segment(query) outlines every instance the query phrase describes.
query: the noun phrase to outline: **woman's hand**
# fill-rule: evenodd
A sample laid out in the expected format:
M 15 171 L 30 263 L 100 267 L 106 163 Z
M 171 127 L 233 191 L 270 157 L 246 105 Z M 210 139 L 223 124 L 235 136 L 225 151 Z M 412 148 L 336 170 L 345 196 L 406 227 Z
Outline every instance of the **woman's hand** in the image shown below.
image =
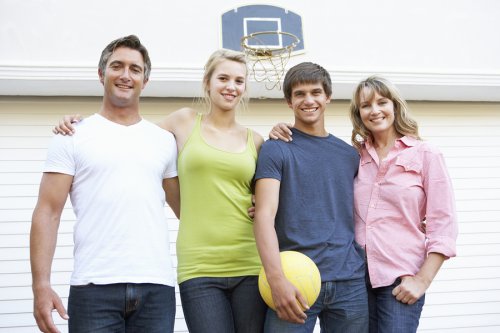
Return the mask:
M 72 124 L 76 123 L 82 120 L 82 116 L 78 114 L 74 114 L 76 115 L 65 115 L 62 120 L 60 120 L 58 125 L 56 125 L 52 131 L 55 134 L 70 135 L 74 134 L 74 128 Z

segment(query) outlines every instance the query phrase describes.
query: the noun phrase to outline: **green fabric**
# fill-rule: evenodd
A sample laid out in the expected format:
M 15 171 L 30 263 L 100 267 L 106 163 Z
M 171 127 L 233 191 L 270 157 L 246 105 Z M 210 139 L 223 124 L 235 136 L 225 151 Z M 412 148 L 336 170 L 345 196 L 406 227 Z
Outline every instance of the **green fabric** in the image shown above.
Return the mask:
M 220 150 L 207 144 L 201 136 L 200 126 L 202 116 L 198 115 L 194 128 L 178 157 L 178 171 L 181 193 L 181 218 L 177 240 L 178 276 L 179 283 L 195 277 L 229 277 L 251 275 L 259 275 L 260 263 L 253 233 L 253 222 L 248 216 L 247 210 L 251 205 L 251 184 L 255 171 L 257 155 L 253 139 L 252 131 L 248 130 L 247 146 L 244 152 L 232 153 Z

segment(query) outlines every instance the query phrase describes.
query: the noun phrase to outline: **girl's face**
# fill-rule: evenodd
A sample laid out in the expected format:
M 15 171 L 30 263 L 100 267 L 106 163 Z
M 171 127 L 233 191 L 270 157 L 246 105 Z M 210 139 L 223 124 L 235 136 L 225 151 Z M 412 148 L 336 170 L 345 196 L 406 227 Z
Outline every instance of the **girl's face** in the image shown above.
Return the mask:
M 209 81 L 209 94 L 213 109 L 217 109 L 225 111 L 234 110 L 239 102 L 246 89 L 246 73 L 247 69 L 245 64 L 229 60 L 225 60 L 217 65 Z
M 377 93 L 377 92 L 365 87 L 361 92 L 360 97 L 360 105 L 359 107 L 361 120 L 366 128 L 374 135 L 388 133 L 394 131 L 394 125 L 395 115 L 394 104 L 392 100 Z

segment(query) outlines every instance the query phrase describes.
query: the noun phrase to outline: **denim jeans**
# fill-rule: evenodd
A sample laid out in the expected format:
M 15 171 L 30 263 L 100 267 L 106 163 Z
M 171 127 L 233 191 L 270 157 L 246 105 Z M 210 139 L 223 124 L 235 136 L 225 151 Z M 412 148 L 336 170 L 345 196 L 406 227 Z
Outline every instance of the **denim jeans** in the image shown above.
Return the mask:
M 366 286 L 364 278 L 354 279 L 355 280 L 323 282 L 318 299 L 306 312 L 307 318 L 305 324 L 298 324 L 292 323 L 279 319 L 275 311 L 269 309 L 267 314 L 264 332 L 271 333 L 308 333 L 313 332 L 317 318 L 319 318 L 322 333 L 342 332 L 343 333 L 363 333 L 368 332 L 368 325 L 369 319 Z
M 425 302 L 425 294 L 415 303 L 411 305 L 406 304 L 399 301 L 392 295 L 392 290 L 402 281 L 398 278 L 392 285 L 386 287 L 372 288 L 368 281 L 368 294 L 370 318 L 370 333 L 413 333 L 417 330 L 422 309 Z
M 175 316 L 175 287 L 156 284 L 143 284 L 119 283 L 119 284 L 71 286 L 68 303 L 69 327 L 69 333 L 107 333 L 114 332 L 133 333 L 138 332 L 159 333 L 169 333 L 173 332 Z
M 258 276 L 244 276 L 242 277 L 206 277 L 194 278 L 183 282 L 179 285 L 183 310 L 187 326 L 190 333 L 261 333 L 263 328 L 267 308 L 258 291 Z

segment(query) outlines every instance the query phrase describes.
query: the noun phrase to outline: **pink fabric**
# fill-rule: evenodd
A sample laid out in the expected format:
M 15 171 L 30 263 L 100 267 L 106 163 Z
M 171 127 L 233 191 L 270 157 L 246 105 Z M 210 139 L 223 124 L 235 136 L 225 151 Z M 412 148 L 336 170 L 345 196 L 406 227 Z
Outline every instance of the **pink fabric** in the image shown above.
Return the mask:
M 366 250 L 370 280 L 374 288 L 391 285 L 396 278 L 405 275 L 413 275 L 418 272 L 428 253 L 434 252 L 442 254 L 449 258 L 456 255 L 456 240 L 458 232 L 453 189 L 442 154 L 433 146 L 410 137 L 404 137 L 397 140 L 395 145 L 384 160 L 379 162 L 377 153 L 370 142 L 366 142 L 362 150 L 358 175 L 355 181 L 355 221 L 356 241 Z M 424 218 L 426 222 L 426 233 L 424 234 L 420 227 Z

